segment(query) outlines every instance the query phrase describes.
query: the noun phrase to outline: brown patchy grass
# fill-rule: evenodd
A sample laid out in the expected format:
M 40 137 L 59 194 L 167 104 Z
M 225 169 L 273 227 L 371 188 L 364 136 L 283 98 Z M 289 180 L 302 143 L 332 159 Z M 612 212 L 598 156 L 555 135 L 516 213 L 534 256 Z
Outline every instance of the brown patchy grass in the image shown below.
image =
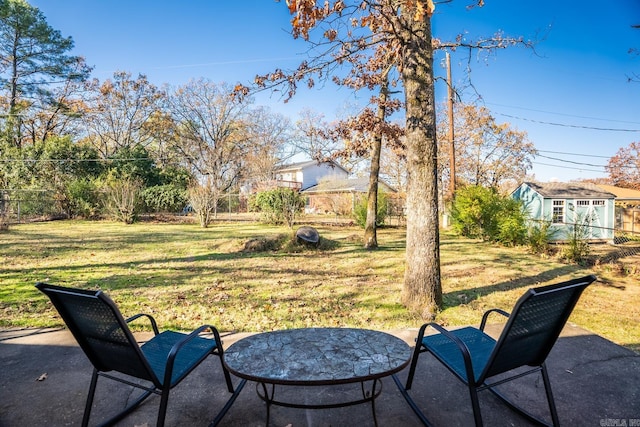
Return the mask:
M 400 301 L 404 269 L 404 229 L 392 228 L 379 230 L 379 250 L 367 251 L 361 247 L 362 230 L 348 226 L 317 225 L 323 240 L 318 250 L 295 245 L 292 230 L 246 222 L 219 222 L 205 230 L 194 224 L 160 223 L 140 223 L 129 225 L 107 222 L 61 221 L 18 225 L 0 235 L 0 326 L 56 326 L 62 323 L 44 296 L 38 293 L 33 285 L 37 281 L 104 290 L 118 303 L 125 316 L 140 312 L 152 313 L 162 326 L 187 329 L 205 323 L 216 325 L 222 331 L 257 331 L 310 326 L 341 326 L 389 329 L 417 327 L 423 322 L 417 315 L 406 310 Z M 588 268 L 572 265 L 530 254 L 525 248 L 508 248 L 441 233 L 441 263 L 444 305 L 436 321 L 451 326 L 478 323 L 484 310 L 495 306 L 508 310 L 527 288 L 593 273 L 599 277 L 599 281 L 586 290 L 571 319 L 576 324 L 636 351 L 640 350 L 639 271 L 640 255 L 634 254 Z M 615 250 L 610 245 L 596 247 L 601 256 Z

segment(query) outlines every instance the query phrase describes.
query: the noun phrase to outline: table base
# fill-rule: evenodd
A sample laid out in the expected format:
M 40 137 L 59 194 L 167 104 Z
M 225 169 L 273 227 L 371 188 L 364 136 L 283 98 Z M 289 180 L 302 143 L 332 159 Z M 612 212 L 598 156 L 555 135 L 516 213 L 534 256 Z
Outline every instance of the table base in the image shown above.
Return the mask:
M 360 382 L 362 394 L 362 398 L 344 402 L 311 404 L 280 401 L 275 398 L 275 384 L 269 384 L 262 382 L 256 383 L 256 389 L 257 395 L 267 404 L 266 426 L 269 427 L 270 417 L 270 411 L 271 405 L 301 409 L 328 409 L 346 407 L 371 402 L 374 425 L 377 427 L 377 420 L 375 408 L 375 399 L 382 393 L 382 382 L 378 379 Z M 367 388 L 365 383 L 371 383 L 371 387 Z M 270 392 L 268 386 L 272 386 Z

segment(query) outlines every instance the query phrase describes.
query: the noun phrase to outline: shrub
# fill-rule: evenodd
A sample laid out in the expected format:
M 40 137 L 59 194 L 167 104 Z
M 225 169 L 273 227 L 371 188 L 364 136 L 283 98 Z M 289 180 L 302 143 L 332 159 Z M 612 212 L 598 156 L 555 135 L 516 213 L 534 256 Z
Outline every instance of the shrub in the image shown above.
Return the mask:
M 551 226 L 551 221 L 547 220 L 544 220 L 533 224 L 529 227 L 527 241 L 529 248 L 533 253 L 542 255 L 550 253 L 550 245 L 549 243 L 553 233 Z
M 524 216 L 515 215 L 511 214 L 504 217 L 498 224 L 498 233 L 497 240 L 507 246 L 512 246 L 524 244 L 526 242 L 527 230 L 524 220 Z
M 66 190 L 68 202 L 67 211 L 68 216 L 72 218 L 75 217 L 93 218 L 99 215 L 100 205 L 97 186 L 92 180 L 81 178 L 69 181 L 66 185 Z
M 141 203 L 140 200 L 140 195 L 142 188 L 142 184 L 139 180 L 125 177 L 121 179 L 111 178 L 107 180 L 105 187 L 107 197 L 106 202 L 107 210 L 116 220 L 121 221 L 127 224 L 132 224 L 137 218 Z
M 179 212 L 184 208 L 188 201 L 187 192 L 185 189 L 173 184 L 166 184 L 145 188 L 141 193 L 141 198 L 146 212 Z
M 208 185 L 198 185 L 190 187 L 188 191 L 190 205 L 196 214 L 198 218 L 201 228 L 207 228 L 217 211 L 217 200 L 218 198 L 217 193 L 212 185 L 206 184 Z
M 458 191 L 452 207 L 452 226 L 455 231 L 467 237 L 500 242 L 506 245 L 524 244 L 526 238 L 526 216 L 521 203 L 507 196 L 503 196 L 491 189 L 479 186 L 469 186 Z
M 575 239 L 571 238 L 563 248 L 561 252 L 561 258 L 566 260 L 570 262 L 581 264 L 586 260 L 590 252 L 589 244 L 585 240 Z
M 590 247 L 587 238 L 590 234 L 589 229 L 592 219 L 590 215 L 576 215 L 575 219 L 573 224 L 568 224 L 567 241 L 561 252 L 561 258 L 571 262 L 581 264 L 585 262 L 590 252 Z
M 387 194 L 379 190 L 377 201 L 376 222 L 376 226 L 383 226 L 388 215 L 388 211 L 389 203 Z M 358 200 L 354 208 L 353 216 L 356 222 L 360 227 L 364 228 L 366 225 L 368 199 L 366 195 L 358 198 Z
M 521 245 L 526 243 L 527 233 L 527 217 L 521 202 L 507 196 L 498 196 L 497 200 L 498 208 L 497 212 L 498 216 L 497 221 L 497 238 L 493 238 L 505 245 L 510 246 Z
M 485 239 L 490 229 L 489 222 L 495 217 L 494 212 L 494 203 L 492 203 L 493 193 L 491 190 L 478 186 L 474 186 L 461 189 L 456 193 L 456 197 L 452 206 L 452 227 L 457 233 L 470 238 L 478 238 Z
M 264 222 L 275 224 L 285 224 L 291 228 L 297 216 L 304 208 L 306 200 L 299 192 L 288 188 L 279 188 L 277 189 L 265 191 L 258 193 L 253 201 L 253 205 L 262 213 Z

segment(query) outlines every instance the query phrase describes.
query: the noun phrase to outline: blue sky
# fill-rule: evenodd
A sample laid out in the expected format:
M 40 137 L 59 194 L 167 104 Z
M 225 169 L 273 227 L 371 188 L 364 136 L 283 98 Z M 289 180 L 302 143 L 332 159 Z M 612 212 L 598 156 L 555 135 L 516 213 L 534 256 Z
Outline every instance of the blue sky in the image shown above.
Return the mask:
M 640 55 L 629 54 L 629 48 L 640 49 L 640 29 L 632 29 L 630 25 L 640 25 L 640 0 L 574 1 L 541 0 L 537 1 L 486 0 L 483 8 L 465 9 L 470 0 L 456 0 L 438 5 L 432 21 L 434 36 L 444 39 L 466 32 L 469 37 L 488 36 L 500 30 L 507 35 L 541 39 L 535 51 L 517 48 L 500 51 L 487 58 L 473 54 L 470 63 L 465 53 L 457 52 L 452 58 L 453 82 L 462 90 L 468 78 L 463 70 L 470 64 L 473 87 L 462 91 L 463 100 L 475 99 L 479 95 L 498 121 L 525 132 L 541 154 L 534 161 L 533 175 L 540 181 L 606 177 L 603 166 L 621 147 L 640 140 Z M 75 54 L 82 55 L 94 69 L 93 76 L 103 81 L 119 70 L 145 74 L 155 84 L 179 85 L 199 76 L 231 84 L 251 82 L 256 74 L 266 73 L 276 68 L 294 68 L 304 56 L 306 45 L 288 34 L 290 17 L 284 2 L 265 0 L 224 1 L 220 0 L 31 0 L 44 14 L 50 25 L 75 41 Z M 365 102 L 367 97 L 328 84 L 311 91 L 304 90 L 286 105 L 277 94 L 261 94 L 255 101 L 295 119 L 304 108 L 322 112 L 329 121 L 344 114 L 346 109 Z M 446 87 L 439 82 L 436 87 L 437 102 L 446 102 Z M 443 77 L 442 55 L 437 55 L 435 73 Z M 627 82 L 636 73 L 638 82 Z

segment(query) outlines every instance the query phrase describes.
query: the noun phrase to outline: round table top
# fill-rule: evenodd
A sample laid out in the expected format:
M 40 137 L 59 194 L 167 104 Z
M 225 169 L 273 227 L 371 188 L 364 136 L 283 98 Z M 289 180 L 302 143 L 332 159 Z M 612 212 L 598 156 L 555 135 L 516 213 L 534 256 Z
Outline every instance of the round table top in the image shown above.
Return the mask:
M 224 352 L 223 359 L 226 366 L 231 372 L 239 377 L 259 382 L 274 384 L 305 385 L 321 385 L 360 382 L 384 377 L 399 371 L 409 364 L 411 356 L 411 350 L 408 344 L 399 338 L 384 332 L 363 329 L 341 328 L 303 328 L 262 333 L 249 336 L 236 342 Z

